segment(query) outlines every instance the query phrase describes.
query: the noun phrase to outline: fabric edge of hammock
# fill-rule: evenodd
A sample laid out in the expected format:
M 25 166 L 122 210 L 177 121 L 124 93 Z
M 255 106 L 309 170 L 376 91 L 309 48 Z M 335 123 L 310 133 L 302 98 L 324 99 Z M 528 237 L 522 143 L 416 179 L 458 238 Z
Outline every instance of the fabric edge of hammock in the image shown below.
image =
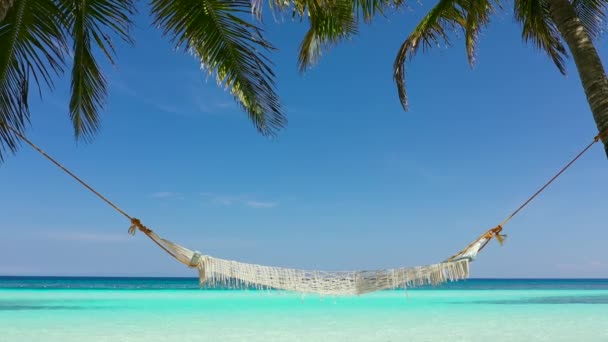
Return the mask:
M 435 286 L 443 283 L 461 280 L 469 278 L 469 268 L 470 258 L 465 258 L 423 266 L 371 271 L 339 271 L 333 272 L 283 268 L 244 263 L 207 256 L 203 256 L 198 266 L 200 287 L 263 290 L 281 290 L 312 294 L 338 296 L 359 295 L 381 290 L 387 290 L 404 289 L 430 285 Z

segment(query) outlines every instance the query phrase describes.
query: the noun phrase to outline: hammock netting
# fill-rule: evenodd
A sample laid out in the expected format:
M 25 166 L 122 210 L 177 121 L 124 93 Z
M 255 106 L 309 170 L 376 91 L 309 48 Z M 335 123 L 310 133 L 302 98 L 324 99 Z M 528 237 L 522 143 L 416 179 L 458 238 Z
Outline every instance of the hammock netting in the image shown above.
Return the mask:
M 199 253 L 162 238 L 135 219 L 129 233 L 134 234 L 136 229 L 141 230 L 160 247 L 179 261 L 189 267 L 198 269 L 201 286 L 239 288 L 274 289 L 333 296 L 358 295 L 380 290 L 404 288 L 426 285 L 435 285 L 449 281 L 465 279 L 469 277 L 469 262 L 473 260 L 477 254 L 494 236 L 502 242 L 501 227 L 489 230 L 460 252 L 442 262 L 424 266 L 408 267 L 389 269 L 353 271 L 331 271 L 306 270 L 266 266 L 217 258 Z

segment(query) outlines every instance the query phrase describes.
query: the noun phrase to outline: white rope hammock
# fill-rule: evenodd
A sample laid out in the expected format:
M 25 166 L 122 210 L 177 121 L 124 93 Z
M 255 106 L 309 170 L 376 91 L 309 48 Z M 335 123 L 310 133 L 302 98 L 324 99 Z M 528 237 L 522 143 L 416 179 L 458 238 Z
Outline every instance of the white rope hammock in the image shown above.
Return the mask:
M 403 288 L 425 285 L 436 285 L 444 282 L 464 279 L 469 277 L 469 262 L 473 260 L 477 254 L 493 237 L 497 237 L 501 242 L 503 237 L 500 233 L 500 227 L 489 230 L 460 252 L 452 257 L 440 263 L 423 266 L 389 269 L 353 271 L 339 271 L 333 272 L 314 270 L 304 270 L 266 266 L 216 258 L 211 256 L 201 254 L 162 238 L 151 230 L 144 226 L 136 219 L 132 219 L 133 224 L 128 232 L 134 235 L 137 229 L 144 233 L 165 251 L 176 259 L 189 267 L 198 269 L 200 284 L 215 287 L 275 289 L 334 296 L 357 295 L 381 290 Z

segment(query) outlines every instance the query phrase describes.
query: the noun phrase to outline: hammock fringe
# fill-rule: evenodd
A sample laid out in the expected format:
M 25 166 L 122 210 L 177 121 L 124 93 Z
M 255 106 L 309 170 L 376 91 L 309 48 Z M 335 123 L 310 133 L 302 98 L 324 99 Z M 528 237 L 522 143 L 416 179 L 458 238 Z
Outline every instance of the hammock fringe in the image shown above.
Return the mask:
M 469 278 L 469 259 L 463 259 L 424 266 L 371 271 L 338 271 L 334 272 L 293 269 L 250 264 L 204 256 L 198 268 L 201 284 L 213 287 L 236 288 L 253 288 L 261 290 L 277 289 L 307 293 L 313 293 L 323 295 L 358 295 L 380 290 L 405 288 L 428 285 L 435 285 L 449 281 L 454 281 Z

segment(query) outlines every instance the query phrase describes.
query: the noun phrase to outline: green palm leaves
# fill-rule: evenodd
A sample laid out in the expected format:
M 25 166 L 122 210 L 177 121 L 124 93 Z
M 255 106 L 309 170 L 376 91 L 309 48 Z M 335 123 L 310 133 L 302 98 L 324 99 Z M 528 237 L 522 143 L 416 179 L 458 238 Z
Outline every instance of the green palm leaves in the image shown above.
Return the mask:
M 77 138 L 90 139 L 99 128 L 101 112 L 107 98 L 107 84 L 94 51 L 99 51 L 112 64 L 115 58 L 114 40 L 131 43 L 130 29 L 135 11 L 135 0 L 0 0 L 0 161 L 7 151 L 15 151 L 18 142 L 3 122 L 23 132 L 29 118 L 28 95 L 33 81 L 40 93 L 42 87 L 53 88 L 53 79 L 71 66 L 71 91 L 69 111 Z M 262 135 L 273 135 L 287 123 L 277 92 L 270 54 L 275 48 L 265 39 L 258 20 L 261 16 L 262 0 L 150 0 L 149 5 L 155 24 L 177 47 L 189 53 L 198 60 L 202 68 L 217 78 L 218 84 L 228 89 Z M 303 72 L 316 63 L 324 50 L 356 34 L 361 21 L 369 22 L 377 15 L 404 5 L 404 0 L 268 0 L 271 9 L 308 22 L 309 28 L 300 46 L 297 66 Z M 469 64 L 475 63 L 476 44 L 480 32 L 488 23 L 493 12 L 502 7 L 497 0 L 439 0 L 401 45 L 394 63 L 394 76 L 402 106 L 407 110 L 408 102 L 405 84 L 405 62 L 419 51 L 444 42 L 448 44 L 451 31 L 463 31 Z M 514 16 L 522 27 L 522 38 L 547 53 L 563 74 L 566 51 L 549 9 L 550 0 L 514 0 Z M 603 33 L 607 0 L 573 0 L 569 2 L 592 39 Z
M 8 10 L 4 21 L 0 22 L 0 161 L 7 150 L 14 151 L 17 147 L 16 137 L 1 123 L 6 123 L 21 131 L 29 119 L 28 95 L 30 80 L 34 81 L 40 90 L 41 83 L 53 87 L 52 77 L 63 71 L 65 51 L 67 47 L 61 19 L 49 20 L 49 17 L 61 18 L 62 14 L 56 3 L 50 0 L 24 0 L 15 2 Z
M 450 44 L 448 32 L 460 26 L 465 32 L 467 49 L 470 64 L 473 63 L 475 43 L 480 27 L 487 22 L 486 17 L 490 8 L 487 1 L 482 1 L 488 5 L 486 9 L 481 6 L 477 6 L 468 13 L 462 6 L 462 0 L 441 0 L 423 19 L 416 27 L 400 47 L 394 63 L 394 78 L 397 84 L 399 97 L 403 108 L 407 110 L 408 104 L 405 85 L 405 63 L 408 57 L 411 58 L 420 48 L 427 49 L 444 41 L 448 44 Z M 482 22 L 478 20 L 481 16 Z
M 394 9 L 404 4 L 404 0 L 295 0 L 291 1 L 271 0 L 273 7 L 283 11 L 291 10 L 294 17 L 307 18 L 309 23 L 309 28 L 300 46 L 298 65 L 301 72 L 305 71 L 316 64 L 324 51 L 340 42 L 357 34 L 361 18 L 368 23 L 378 14 L 382 14 L 389 9 Z
M 227 86 L 236 100 L 248 114 L 258 130 L 263 134 L 272 135 L 286 123 L 278 96 L 274 89 L 274 75 L 266 53 L 274 48 L 263 38 L 261 28 L 243 18 L 251 12 L 251 3 L 247 0 L 153 0 L 151 3 L 155 24 L 162 28 L 163 32 L 171 37 L 176 46 L 184 48 L 199 60 L 202 68 L 217 76 L 218 84 Z
M 441 0 L 423 19 L 415 28 L 400 47 L 394 63 L 394 78 L 397 84 L 399 98 L 404 109 L 408 109 L 408 101 L 405 84 L 405 63 L 407 59 L 412 57 L 418 52 L 419 48 L 428 49 L 443 42 L 450 44 L 449 35 L 450 31 L 461 29 L 464 33 L 467 56 L 469 64 L 473 65 L 475 61 L 475 49 L 480 30 L 488 24 L 490 16 L 494 11 L 498 4 L 493 1 L 485 0 Z
M 608 8 L 608 1 L 604 0 L 573 0 L 572 3 L 578 16 L 582 22 L 588 34 L 593 38 L 599 37 L 605 29 L 606 11 Z
M 564 45 L 562 43 L 559 33 L 555 24 L 551 19 L 546 1 L 530 0 L 520 0 L 515 3 L 515 17 L 522 26 L 522 38 L 526 41 L 530 41 L 536 47 L 546 52 L 553 61 L 562 74 L 565 74 L 565 70 L 564 59 L 567 55 Z
M 99 126 L 99 113 L 103 107 L 107 96 L 106 81 L 92 51 L 93 47 L 98 47 L 112 64 L 113 62 L 114 49 L 112 41 L 113 36 L 118 37 L 124 41 L 132 43 L 129 33 L 131 25 L 131 17 L 135 12 L 133 0 L 124 0 L 120 1 L 110 0 L 79 1 L 71 0 L 61 0 L 60 4 L 65 18 L 65 24 L 68 34 L 72 38 L 73 62 L 71 77 L 71 96 L 69 106 L 70 116 L 72 120 L 76 137 L 91 138 Z
M 394 78 L 397 85 L 398 93 L 403 108 L 407 110 L 408 102 L 405 84 L 405 64 L 408 58 L 412 58 L 418 51 L 421 46 L 425 49 L 444 42 L 450 44 L 449 35 L 450 31 L 459 30 L 464 33 L 465 43 L 469 63 L 473 64 L 475 60 L 475 47 L 478 35 L 481 29 L 488 24 L 491 15 L 497 8 L 501 8 L 500 2 L 496 0 L 440 0 L 428 13 L 409 35 L 399 49 L 394 64 Z M 546 52 L 558 68 L 560 72 L 565 73 L 564 59 L 568 56 L 556 25 L 551 16 L 549 9 L 550 0 L 514 0 L 514 13 L 516 20 L 522 25 L 522 36 L 523 40 Z M 604 28 L 605 12 L 608 1 L 604 0 L 573 0 L 572 4 L 586 29 L 593 38 L 600 35 Z
M 116 39 L 131 43 L 130 29 L 135 11 L 135 0 L 0 0 L 0 161 L 7 151 L 16 151 L 17 140 L 2 124 L 3 122 L 22 132 L 29 118 L 28 99 L 30 81 L 35 81 L 40 89 L 41 84 L 53 88 L 53 77 L 63 73 L 67 65 L 71 62 L 71 90 L 69 112 L 77 138 L 90 139 L 99 128 L 101 112 L 107 98 L 107 83 L 94 50 L 99 51 L 110 63 L 114 63 L 115 55 L 114 44 Z M 237 101 L 246 111 L 260 132 L 266 135 L 272 135 L 285 124 L 285 117 L 275 90 L 275 79 L 267 53 L 274 48 L 262 36 L 261 29 L 246 19 L 247 15 L 251 16 L 252 4 L 245 0 L 177 0 L 171 1 L 153 0 L 150 4 L 155 24 L 179 46 L 191 53 L 207 71 L 216 75 L 219 83 L 229 89 Z
M 299 68 L 302 72 L 317 63 L 321 55 L 323 50 L 328 48 L 344 39 L 348 38 L 357 33 L 357 23 L 353 9 L 352 1 L 348 0 L 306 0 L 296 2 L 294 10 L 300 16 L 305 16 L 308 12 L 309 28 L 300 46 L 298 61 Z
M 113 65 L 115 57 L 114 44 L 116 40 L 132 43 L 130 31 L 135 10 L 135 0 L 0 0 L 0 161 L 7 151 L 15 151 L 18 142 L 2 122 L 23 131 L 29 118 L 28 99 L 30 80 L 52 89 L 54 77 L 62 74 L 67 67 L 71 67 L 71 89 L 69 112 L 76 137 L 87 140 L 92 138 L 100 126 L 100 115 L 108 95 L 107 83 L 94 50 L 99 52 Z M 269 55 L 275 48 L 263 37 L 263 32 L 257 21 L 261 16 L 262 0 L 150 0 L 149 7 L 155 24 L 177 47 L 191 54 L 209 74 L 215 75 L 219 85 L 228 89 L 262 135 L 273 135 L 287 123 L 276 89 L 275 79 Z M 277 12 L 291 12 L 293 17 L 308 20 L 309 29 L 302 42 L 298 59 L 299 69 L 303 71 L 315 63 L 323 50 L 356 33 L 359 17 L 369 22 L 376 13 L 381 13 L 388 7 L 401 4 L 403 0 L 269 0 L 270 7 Z
M 87 139 L 92 137 L 99 125 L 99 114 L 107 97 L 106 81 L 92 51 L 94 47 L 99 48 L 109 60 L 113 62 L 113 37 L 118 37 L 129 42 L 130 17 L 134 14 L 133 0 L 14 0 L 11 6 L 1 7 L 8 9 L 5 18 L 0 23 L 0 161 L 7 151 L 16 151 L 17 141 L 10 131 L 1 124 L 5 123 L 20 131 L 24 130 L 29 117 L 28 95 L 30 81 L 34 80 L 40 93 L 42 84 L 53 89 L 53 78 L 63 73 L 67 60 L 72 59 L 71 96 L 69 110 L 76 136 Z

